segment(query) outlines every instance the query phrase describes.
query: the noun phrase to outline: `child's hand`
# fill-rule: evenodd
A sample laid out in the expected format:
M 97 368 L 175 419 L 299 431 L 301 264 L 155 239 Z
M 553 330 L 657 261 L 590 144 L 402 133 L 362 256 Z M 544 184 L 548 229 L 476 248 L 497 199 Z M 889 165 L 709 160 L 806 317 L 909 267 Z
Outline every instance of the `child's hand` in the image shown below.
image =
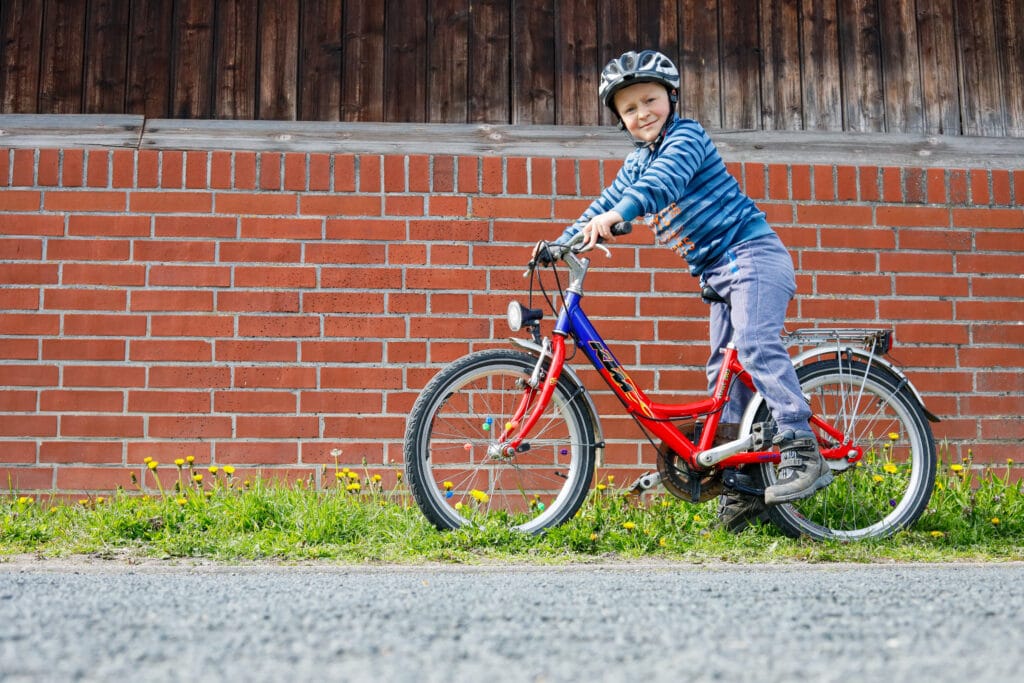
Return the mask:
M 591 219 L 582 231 L 585 236 L 585 251 L 594 248 L 600 239 L 607 240 L 614 240 L 611 230 L 613 226 L 623 221 L 622 215 L 615 211 L 610 211 L 598 215 Z

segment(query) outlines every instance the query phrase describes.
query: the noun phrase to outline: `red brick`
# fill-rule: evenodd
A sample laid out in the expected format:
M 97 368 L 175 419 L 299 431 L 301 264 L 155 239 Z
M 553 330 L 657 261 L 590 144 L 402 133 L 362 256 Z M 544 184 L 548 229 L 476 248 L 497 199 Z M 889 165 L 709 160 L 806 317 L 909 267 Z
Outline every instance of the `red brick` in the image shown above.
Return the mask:
M 161 156 L 160 187 L 167 189 L 179 189 L 183 187 L 184 152 L 178 151 L 162 151 Z
M 35 491 L 45 491 L 52 490 L 54 478 L 54 467 L 5 467 L 0 469 L 0 478 L 8 489 L 24 493 Z
M 969 177 L 971 192 L 971 203 L 976 206 L 981 205 L 986 205 L 990 203 L 989 182 L 988 172 L 980 169 L 972 169 L 969 173 Z
M 506 192 L 509 194 L 529 194 L 529 181 L 527 169 L 527 159 L 520 157 L 512 157 L 506 159 Z
M 130 341 L 129 352 L 129 360 L 133 362 L 209 362 L 212 358 L 212 342 L 200 340 L 142 339 L 134 339 Z
M 352 155 L 337 155 L 333 157 L 334 161 L 334 192 L 354 192 L 356 188 L 355 177 L 355 157 Z
M 126 310 L 127 296 L 126 291 L 91 289 L 46 289 L 43 294 L 44 308 L 50 310 L 91 310 L 122 311 Z
M 384 311 L 384 295 L 379 293 L 370 293 L 353 296 L 351 292 L 308 292 L 303 295 L 303 310 L 307 312 L 328 313 L 348 313 L 379 314 Z
M 87 153 L 87 177 L 86 182 L 89 187 L 107 187 L 109 182 L 109 171 L 110 153 L 106 151 L 96 150 L 89 150 Z
M 971 250 L 971 235 L 965 231 L 901 229 L 899 233 L 900 245 L 901 249 L 909 249 L 955 251 Z
M 797 222 L 807 224 L 855 226 L 864 226 L 873 224 L 872 208 L 867 206 L 845 206 L 801 204 L 797 206 Z
M 238 337 L 276 338 L 309 337 L 319 337 L 321 333 L 320 318 L 312 316 L 287 316 L 276 315 L 272 316 L 252 316 L 238 317 Z
M 383 162 L 382 157 L 373 155 L 361 155 L 359 158 L 359 185 L 358 190 L 362 193 L 381 193 L 382 173 Z
M 211 412 L 211 399 L 209 391 L 178 391 L 156 390 L 129 391 L 127 411 L 134 413 L 158 414 L 163 413 L 183 414 L 207 413 Z
M 53 149 L 49 150 L 44 149 L 39 151 L 37 170 L 37 184 L 41 186 L 57 186 L 59 183 L 59 172 L 60 154 L 58 150 Z
M 771 199 L 778 200 L 789 199 L 790 195 L 789 190 L 789 167 L 781 164 L 771 164 L 767 166 L 768 178 L 767 186 L 765 196 Z
M 116 366 L 116 371 L 109 365 L 68 365 L 64 367 L 63 376 L 63 385 L 67 387 L 107 387 L 122 388 L 144 386 L 146 379 L 146 369 L 134 366 L 125 366 L 123 360 Z
M 102 464 L 122 464 L 122 445 L 120 441 L 78 441 L 62 440 L 53 442 L 44 442 L 39 445 L 39 462 L 44 463 L 53 463 L 70 464 L 79 463 Z
M 235 275 L 234 283 L 236 287 L 277 288 L 311 288 L 315 286 L 317 274 L 315 268 L 306 266 L 251 266 L 237 266 L 234 271 Z
M 580 159 L 578 163 L 579 169 L 580 193 L 585 196 L 595 197 L 601 193 L 604 187 L 602 183 L 600 162 L 592 159 Z
M 210 153 L 201 151 L 188 151 L 185 162 L 185 187 L 189 189 L 205 189 L 209 187 L 208 172 Z
M 147 436 L 159 438 L 195 439 L 228 438 L 233 436 L 232 418 L 228 416 L 219 416 L 207 415 L 195 416 L 191 415 L 187 416 L 182 415 L 164 416 L 155 415 L 148 418 L 148 429 Z
M 61 389 L 40 391 L 39 405 L 41 412 L 57 412 L 61 413 L 80 412 L 113 412 L 118 413 L 123 410 L 124 403 L 123 392 L 119 391 L 109 391 Z
M 4 212 L 35 212 L 39 210 L 42 196 L 40 192 L 32 190 L 4 190 L 3 195 L 3 203 L 2 207 Z M 0 219 L 4 218 L 4 214 L 0 214 Z M 0 226 L 4 225 L 0 222 Z
M 13 360 L 34 360 L 38 358 L 38 342 L 34 339 L 7 339 L 0 346 L 0 359 Z
M 948 183 L 948 188 L 949 202 L 952 204 L 968 204 L 968 194 L 967 171 L 962 169 L 954 169 L 948 171 L 949 176 Z
M 27 413 L 36 411 L 37 403 L 37 392 L 33 391 L 23 391 L 5 390 L 0 393 L 0 412 L 20 412 Z
M 1013 229 L 1024 228 L 1024 209 L 952 209 L 953 227 Z
M 11 177 L 11 186 L 31 186 L 35 185 L 35 150 L 31 149 L 13 149 L 14 159 L 13 173 Z
M 130 188 L 134 186 L 135 182 L 135 150 L 114 150 L 112 157 L 111 186 L 114 188 Z
M 860 167 L 858 171 L 860 191 L 860 198 L 862 201 L 875 202 L 879 200 L 881 196 L 879 190 L 880 170 L 876 167 Z
M 61 281 L 63 285 L 139 286 L 143 286 L 146 282 L 146 268 L 142 265 L 115 264 L 71 263 L 64 263 L 62 272 Z
M 450 192 L 455 192 L 455 159 L 450 156 L 439 155 L 432 157 L 432 164 L 431 191 L 435 193 Z
M 155 188 L 159 186 L 160 161 L 160 152 L 153 150 L 141 150 L 137 153 L 136 186 L 140 188 Z
M 264 239 L 320 239 L 323 232 L 323 220 L 313 218 L 248 218 L 242 217 L 241 223 L 240 237 L 247 239 L 259 238 Z
M 807 200 L 811 199 L 811 167 L 804 165 L 793 165 L 790 169 L 791 191 L 791 195 L 794 200 Z
M 488 194 L 501 194 L 504 190 L 504 180 L 503 161 L 502 157 L 488 156 L 482 158 L 482 179 L 481 188 L 483 193 Z
M 304 215 L 333 216 L 378 216 L 382 214 L 382 200 L 380 196 L 346 195 L 302 195 L 301 200 L 301 207 L 299 214 Z
M 303 245 L 295 242 L 277 242 L 257 241 L 251 242 L 231 241 L 219 243 L 220 253 L 218 258 L 221 262 L 297 263 L 302 259 Z M 313 242 L 306 245 L 307 261 L 314 262 L 307 257 L 310 250 L 320 248 L 325 245 Z M 351 245 L 338 245 L 350 250 Z M 209 247 L 214 248 L 212 242 Z
M 380 363 L 383 359 L 383 343 L 378 341 L 355 342 L 305 341 L 302 344 L 302 361 L 308 363 L 332 363 L 343 357 L 350 363 Z M 334 373 L 342 368 L 325 368 L 321 369 L 322 375 L 322 386 L 333 386 L 332 379 L 338 380 Z M 350 382 L 339 385 L 347 386 Z
M 897 203 L 904 201 L 902 172 L 901 168 L 887 167 L 882 169 L 882 197 L 883 201 Z
M 77 213 L 86 212 L 123 212 L 126 208 L 126 193 L 114 191 L 60 191 L 46 191 L 44 198 L 44 211 Z
M 135 261 L 179 262 L 196 262 L 211 261 L 215 259 L 217 245 L 211 241 L 161 240 L 135 240 L 134 245 L 134 251 L 133 256 Z
M 350 391 L 307 391 L 300 393 L 301 413 L 379 413 L 383 411 L 383 403 L 381 394 L 372 395 L 366 392 Z
M 191 315 L 187 314 L 177 315 L 151 315 L 150 332 L 151 337 L 234 337 L 234 317 L 227 315 Z
M 881 206 L 876 209 L 875 217 L 877 225 L 892 226 L 937 227 L 950 227 L 950 211 L 946 208 L 937 208 L 894 206 Z
M 186 290 L 157 290 L 139 291 L 132 291 L 130 311 L 213 311 L 213 292 Z
M 257 215 L 280 215 L 293 216 L 297 213 L 298 201 L 298 196 L 294 194 L 281 194 L 219 193 L 216 197 L 216 213 L 246 216 Z
M 391 195 L 387 195 L 383 198 L 385 203 L 384 210 L 384 215 L 391 216 L 420 216 L 424 215 L 424 208 L 425 198 L 421 196 L 411 195 L 401 196 Z
M 479 160 L 475 157 L 466 157 L 464 156 L 457 159 L 458 184 L 457 188 L 459 192 L 474 194 L 479 192 Z
M 231 368 L 220 366 L 190 365 L 152 366 L 149 370 L 148 388 L 185 388 L 210 389 L 231 386 Z
M 259 173 L 259 186 L 261 190 L 270 191 L 282 190 L 281 164 L 282 162 L 282 154 L 274 152 L 263 152 L 258 155 Z
M 84 178 L 84 150 L 80 149 L 72 149 L 62 151 L 62 162 L 61 185 L 65 187 L 82 187 Z
M 291 341 L 249 341 L 217 340 L 215 348 L 215 360 L 219 362 L 294 362 L 298 360 L 296 343 Z
M 241 415 L 236 418 L 237 427 L 235 436 L 240 439 L 249 438 L 265 439 L 269 438 L 292 439 L 320 437 L 319 417 L 313 416 L 296 416 L 292 417 L 276 416 L 247 416 Z M 218 447 L 218 458 L 221 451 Z
M 555 192 L 559 195 L 577 195 L 576 162 L 572 159 L 555 159 Z
M 234 155 L 234 180 L 233 187 L 237 190 L 252 190 L 256 189 L 257 162 L 257 155 L 253 152 L 236 152 Z
M 899 275 L 896 279 L 896 295 L 903 296 L 938 297 L 946 296 L 951 297 L 965 297 L 969 295 L 968 280 L 961 276 L 948 277 L 934 276 L 911 276 Z
M 294 440 L 287 441 L 239 443 L 230 441 L 216 443 L 216 456 L 218 462 L 237 465 L 255 464 L 264 465 L 296 464 L 298 460 L 298 446 Z M 294 439 L 295 435 L 288 435 L 289 439 Z
M 274 292 L 224 291 L 218 293 L 217 302 L 217 310 L 224 312 L 252 311 L 269 312 L 297 312 L 300 306 L 298 293 L 284 291 Z
M 35 441 L 0 441 L 0 463 L 13 464 L 34 464 L 36 461 L 36 445 Z M 3 476 L 4 471 L 0 469 L 0 476 Z M 0 163 L 2 163 L 2 154 L 0 154 Z M 15 486 L 13 488 L 17 489 L 19 487 Z M 7 483 L 6 477 L 4 480 Z
M 236 237 L 238 233 L 239 219 L 235 217 L 193 216 L 155 216 L 154 221 L 154 237 L 212 237 L 229 238 Z
M 906 202 L 911 203 L 925 203 L 927 200 L 927 191 L 925 173 L 924 169 L 916 168 L 909 168 L 904 171 L 905 193 Z
M 62 235 L 64 231 L 64 216 L 47 215 L 0 214 L 0 234 L 13 235 Z M 8 193 L 4 194 L 4 200 L 8 200 Z
M 59 268 L 56 264 L 42 263 L 0 263 L 0 284 L 4 285 L 33 284 L 56 284 L 59 277 Z
M 95 336 L 126 337 L 145 336 L 147 332 L 147 321 L 145 316 L 139 315 L 101 314 L 94 313 L 82 314 L 65 313 L 64 318 L 64 334 L 72 336 Z
M 428 197 L 428 205 L 427 215 L 436 216 L 469 216 L 468 202 L 468 198 L 461 196 L 435 196 Z
M 68 217 L 68 236 L 113 236 L 136 237 L 149 236 L 151 231 L 150 224 L 150 218 L 146 216 L 124 215 L 79 215 L 73 214 Z
M 510 216 L 520 218 L 552 218 L 552 205 L 550 200 L 544 199 L 489 197 L 474 197 L 472 204 L 472 214 L 478 217 L 493 218 Z
M 392 155 L 386 155 L 383 160 L 383 166 L 384 182 L 383 187 L 385 193 L 394 193 L 405 192 L 407 188 L 406 179 L 406 159 L 404 156 Z
M 946 170 L 933 168 L 927 170 L 927 203 L 934 204 L 945 204 L 947 201 L 947 183 Z
M 814 199 L 821 201 L 831 201 L 835 199 L 836 195 L 835 190 L 834 173 L 835 169 L 831 166 L 814 166 Z
M 244 366 L 235 368 L 234 386 L 241 388 L 314 388 L 317 384 L 317 369 L 312 367 L 276 366 Z
M 301 153 L 287 153 L 284 157 L 285 172 L 284 189 L 290 191 L 305 191 L 307 188 L 307 158 L 305 154 Z
M 120 339 L 86 338 L 63 338 L 59 339 L 42 339 L 42 359 L 47 360 L 66 360 L 79 361 L 84 360 L 101 361 L 105 360 L 114 361 L 125 361 L 125 341 Z
M 53 386 L 57 384 L 59 375 L 59 368 L 55 365 L 29 364 L 4 364 L 2 385 L 17 387 L 24 386 Z
M 65 414 L 60 417 L 60 436 L 85 437 L 139 437 L 144 435 L 144 425 L 142 416 L 98 415 L 69 415 Z
M 232 156 L 231 152 L 223 151 L 215 151 L 210 155 L 209 168 L 209 187 L 212 189 L 231 189 L 233 180 L 232 177 Z
M 1010 185 L 1010 172 L 1006 170 L 993 169 L 991 172 L 992 182 L 992 194 L 993 204 L 1002 205 L 1012 205 L 1012 191 Z
M 129 195 L 130 211 L 138 213 L 211 213 L 213 206 L 213 195 L 205 192 L 135 192 Z
M 548 158 L 530 158 L 530 194 L 537 195 L 550 195 L 553 191 L 553 168 L 552 170 L 553 161 Z
M 412 193 L 429 193 L 430 189 L 430 157 L 423 155 L 411 155 L 408 160 L 409 168 L 409 190 Z
M 6 312 L 0 318 L 0 335 L 29 335 L 33 336 L 46 335 L 55 335 L 60 334 L 60 316 L 54 315 L 29 313 L 23 314 Z
M 356 270 L 349 268 L 330 269 L 326 268 L 321 273 L 321 279 L 320 286 L 326 289 L 379 289 L 402 290 L 403 274 L 402 270 L 395 268 L 379 268 Z
M 747 162 L 743 166 L 743 188 L 745 193 L 751 198 L 757 200 L 767 198 L 766 183 L 766 169 L 764 164 Z
M 321 191 L 329 191 L 331 188 L 331 159 L 330 155 L 323 153 L 315 153 L 309 155 L 308 186 L 308 190 L 312 192 Z

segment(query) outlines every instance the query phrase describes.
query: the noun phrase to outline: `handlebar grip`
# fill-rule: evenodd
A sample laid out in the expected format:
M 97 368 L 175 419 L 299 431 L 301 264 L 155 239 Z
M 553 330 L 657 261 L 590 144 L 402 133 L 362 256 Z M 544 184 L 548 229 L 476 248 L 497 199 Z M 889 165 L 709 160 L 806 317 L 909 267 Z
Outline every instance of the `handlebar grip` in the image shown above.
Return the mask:
M 620 236 L 630 234 L 632 230 L 632 223 L 628 221 L 623 221 L 612 226 L 611 230 L 612 236 Z

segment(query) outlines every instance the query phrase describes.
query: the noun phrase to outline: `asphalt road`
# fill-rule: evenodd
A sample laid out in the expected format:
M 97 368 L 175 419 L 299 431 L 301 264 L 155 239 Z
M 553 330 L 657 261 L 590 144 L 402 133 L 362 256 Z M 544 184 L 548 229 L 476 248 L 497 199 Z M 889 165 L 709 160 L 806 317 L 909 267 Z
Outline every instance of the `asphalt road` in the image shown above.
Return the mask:
M 156 563 L 134 566 L 119 562 L 21 562 L 0 563 L 0 680 L 5 681 L 558 681 L 923 681 L 1021 681 L 1024 674 L 1024 565 L 855 565 L 703 566 L 660 564 L 482 567 L 223 566 Z

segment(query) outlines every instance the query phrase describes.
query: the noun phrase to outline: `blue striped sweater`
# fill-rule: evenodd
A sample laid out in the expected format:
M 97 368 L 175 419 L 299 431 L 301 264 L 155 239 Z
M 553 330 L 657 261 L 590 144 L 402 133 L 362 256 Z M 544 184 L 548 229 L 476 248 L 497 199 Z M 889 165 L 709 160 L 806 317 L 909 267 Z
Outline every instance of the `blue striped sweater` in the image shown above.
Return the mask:
M 642 215 L 659 243 L 667 245 L 686 259 L 691 275 L 699 275 L 736 244 L 769 234 L 773 231 L 765 220 L 765 214 L 741 191 L 703 127 L 696 121 L 673 117 L 659 146 L 639 148 L 630 154 L 614 180 L 573 225 L 566 229 L 558 241 L 564 241 L 582 229 L 593 216 L 615 209 L 627 222 Z

